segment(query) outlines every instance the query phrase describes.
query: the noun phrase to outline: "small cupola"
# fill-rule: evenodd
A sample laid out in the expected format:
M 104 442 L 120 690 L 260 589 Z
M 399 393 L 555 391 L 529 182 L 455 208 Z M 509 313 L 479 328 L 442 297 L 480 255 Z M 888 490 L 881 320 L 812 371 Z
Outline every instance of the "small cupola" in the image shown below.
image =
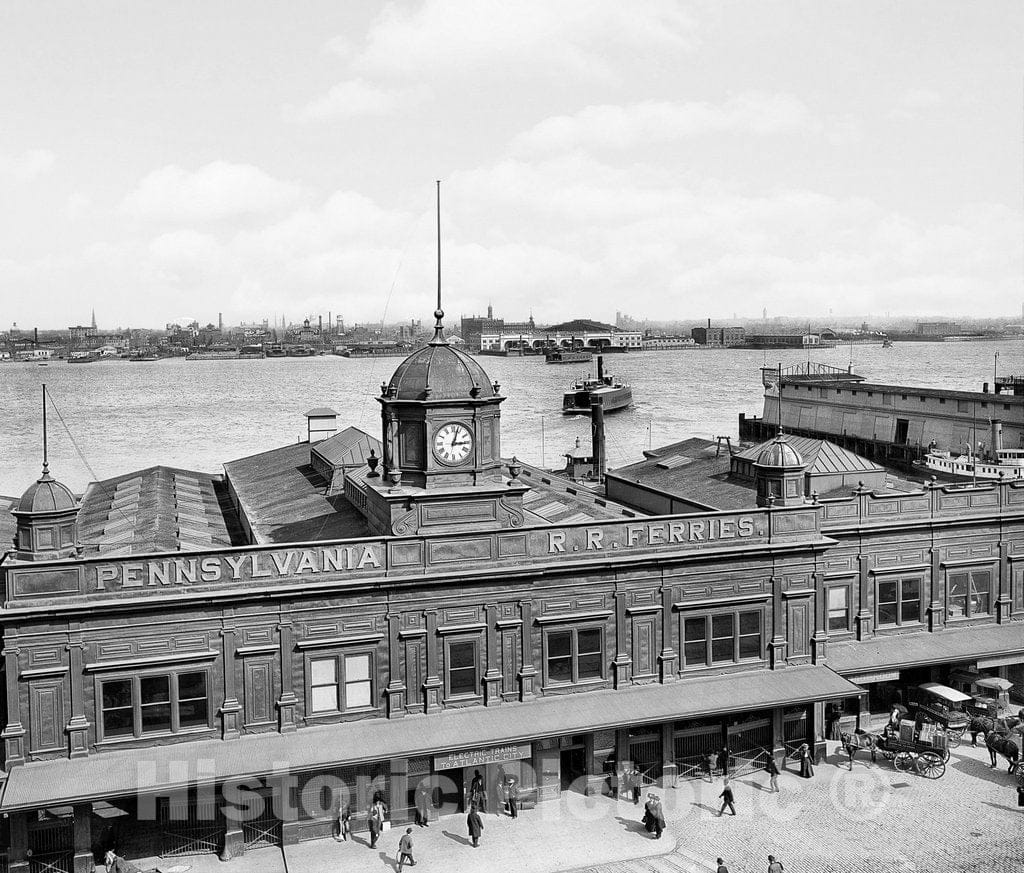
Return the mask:
M 43 385 L 43 462 L 41 477 L 27 489 L 12 512 L 16 520 L 15 555 L 16 560 L 43 561 L 74 557 L 77 553 L 78 535 L 77 525 L 79 505 L 77 500 L 69 488 L 53 478 L 49 471 L 47 454 L 46 405 L 46 389 Z
M 12 512 L 17 522 L 15 545 L 15 556 L 18 560 L 39 561 L 74 557 L 77 549 L 77 529 L 78 503 L 70 489 L 52 477 L 45 462 L 39 479 L 27 489 Z
M 804 474 L 805 462 L 797 450 L 789 444 L 781 427 L 776 438 L 764 446 L 753 465 L 757 503 L 758 507 L 800 505 L 804 503 Z

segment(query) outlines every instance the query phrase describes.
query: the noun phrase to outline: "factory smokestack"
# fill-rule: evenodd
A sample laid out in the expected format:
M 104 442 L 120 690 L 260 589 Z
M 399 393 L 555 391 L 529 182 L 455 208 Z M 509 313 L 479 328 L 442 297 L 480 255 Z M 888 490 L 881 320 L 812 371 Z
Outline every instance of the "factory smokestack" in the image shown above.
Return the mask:
M 594 475 L 598 482 L 603 482 L 605 469 L 606 445 L 603 403 L 603 397 L 591 395 L 592 450 Z

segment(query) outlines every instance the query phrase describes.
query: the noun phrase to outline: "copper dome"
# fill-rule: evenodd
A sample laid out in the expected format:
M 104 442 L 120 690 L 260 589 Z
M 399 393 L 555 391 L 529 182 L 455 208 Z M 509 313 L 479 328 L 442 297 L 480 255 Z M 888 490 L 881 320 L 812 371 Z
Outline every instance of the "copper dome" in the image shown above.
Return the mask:
M 766 445 L 759 454 L 755 463 L 757 467 L 768 468 L 800 468 L 805 466 L 804 460 L 794 447 L 789 444 L 781 430 L 777 437 Z
M 45 467 L 42 476 L 27 489 L 22 496 L 15 511 L 21 513 L 42 513 L 61 512 L 77 509 L 77 502 L 71 491 L 64 485 L 51 477 Z
M 399 365 L 392 376 L 388 385 L 388 398 L 396 400 L 450 400 L 470 398 L 491 398 L 497 395 L 487 375 L 482 368 L 470 355 L 447 344 L 434 342 L 414 352 Z

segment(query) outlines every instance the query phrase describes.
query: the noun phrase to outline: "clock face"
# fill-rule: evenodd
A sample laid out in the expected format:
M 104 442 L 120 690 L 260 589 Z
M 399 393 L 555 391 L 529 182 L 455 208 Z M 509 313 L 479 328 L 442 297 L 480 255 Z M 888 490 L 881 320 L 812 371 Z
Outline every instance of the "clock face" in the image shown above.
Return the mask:
M 471 432 L 463 425 L 456 423 L 449 423 L 442 425 L 434 434 L 433 449 L 435 456 L 444 464 L 459 464 L 463 462 L 470 456 L 473 445 L 473 438 Z

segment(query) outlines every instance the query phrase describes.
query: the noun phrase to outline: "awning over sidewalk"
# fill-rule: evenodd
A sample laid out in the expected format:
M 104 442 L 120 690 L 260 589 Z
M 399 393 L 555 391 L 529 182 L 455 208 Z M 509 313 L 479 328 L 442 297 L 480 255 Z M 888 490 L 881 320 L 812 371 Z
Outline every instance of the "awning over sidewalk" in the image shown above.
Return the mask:
M 229 778 L 315 770 L 387 759 L 518 742 L 595 730 L 763 709 L 861 695 L 863 690 L 824 666 L 807 665 L 774 670 L 758 670 L 628 688 L 551 696 L 530 702 L 471 707 L 424 715 L 358 721 L 300 729 L 293 732 L 250 735 L 227 741 L 207 740 L 97 754 L 82 758 L 36 762 L 12 768 L 0 807 L 4 812 L 122 796 L 162 793 L 191 784 L 219 782 Z
M 900 669 L 931 664 L 986 660 L 995 657 L 1016 657 L 1024 662 L 1024 623 L 1016 622 L 1011 624 L 975 626 L 959 629 L 944 629 L 940 631 L 878 636 L 873 640 L 829 644 L 828 649 L 828 663 L 831 668 L 846 676 L 856 676 L 865 681 L 881 681 L 890 677 L 884 675 L 874 680 L 867 674 L 892 672 Z

